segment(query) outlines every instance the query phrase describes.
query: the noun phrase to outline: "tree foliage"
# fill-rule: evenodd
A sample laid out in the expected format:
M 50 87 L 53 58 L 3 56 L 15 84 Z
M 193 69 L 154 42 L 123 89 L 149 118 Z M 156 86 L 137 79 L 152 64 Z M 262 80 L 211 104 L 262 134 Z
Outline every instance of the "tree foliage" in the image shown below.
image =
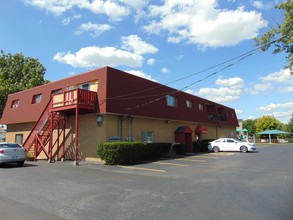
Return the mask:
M 293 132 L 293 114 L 292 112 L 291 118 L 287 126 L 287 131 L 289 132 Z
M 257 120 L 255 119 L 246 119 L 248 120 L 244 120 L 243 123 L 242 127 L 247 129 L 250 135 L 254 134 L 256 133 L 256 129 L 255 125 Z
M 263 51 L 267 51 L 272 45 L 275 47 L 273 51 L 274 55 L 281 52 L 285 52 L 287 54 L 285 58 L 289 61 L 288 62 L 287 68 L 292 68 L 293 66 L 293 0 L 287 0 L 274 7 L 277 9 L 284 10 L 283 15 L 283 20 L 282 18 L 283 23 L 279 24 L 274 28 L 272 28 L 267 32 L 258 38 L 254 38 L 258 46 L 262 46 L 261 50 Z M 271 45 L 270 41 L 271 42 L 274 41 Z
M 283 125 L 282 123 L 273 116 L 266 115 L 257 119 L 256 123 L 255 124 L 256 132 L 261 132 L 267 130 L 273 130 L 277 129 L 278 130 L 282 129 Z
M 17 92 L 27 89 L 35 87 L 44 84 L 49 82 L 44 79 L 45 69 L 41 63 L 37 59 L 29 57 L 24 57 L 22 53 L 17 53 L 13 55 L 9 53 L 5 54 L 1 49 L 0 58 L 0 115 L 1 117 L 7 100 L 8 95 Z

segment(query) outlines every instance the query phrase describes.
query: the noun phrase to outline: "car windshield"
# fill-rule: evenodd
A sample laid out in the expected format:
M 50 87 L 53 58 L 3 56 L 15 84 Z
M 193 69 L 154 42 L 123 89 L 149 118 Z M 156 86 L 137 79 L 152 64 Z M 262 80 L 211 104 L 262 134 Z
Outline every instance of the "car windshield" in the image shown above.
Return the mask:
M 21 148 L 21 146 L 17 144 L 0 144 L 0 148 Z

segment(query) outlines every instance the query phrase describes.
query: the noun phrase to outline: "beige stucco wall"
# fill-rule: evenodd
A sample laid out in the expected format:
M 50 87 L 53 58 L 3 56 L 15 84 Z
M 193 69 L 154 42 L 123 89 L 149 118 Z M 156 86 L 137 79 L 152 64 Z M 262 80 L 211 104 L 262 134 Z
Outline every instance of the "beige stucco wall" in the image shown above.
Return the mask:
M 104 142 L 108 141 L 111 136 L 119 136 L 121 133 L 122 140 L 126 140 L 130 137 L 133 137 L 137 141 L 141 140 L 142 131 L 150 131 L 154 132 L 154 142 L 175 142 L 175 132 L 178 127 L 183 126 L 189 126 L 192 130 L 192 141 L 197 140 L 194 131 L 197 126 L 203 124 L 175 121 L 169 121 L 158 119 L 135 117 L 133 117 L 130 122 L 128 117 L 108 114 L 106 115 L 102 115 L 103 119 L 103 123 L 99 125 L 97 122 L 97 115 L 94 113 L 88 114 L 79 115 L 79 159 L 84 159 L 88 157 L 97 157 L 96 153 L 97 145 Z M 65 133 L 66 145 L 66 159 L 73 159 L 75 151 L 75 115 L 67 116 Z M 208 133 L 201 136 L 201 139 L 215 139 L 221 137 L 231 137 L 233 132 L 235 137 L 235 128 L 229 127 L 210 125 L 204 125 L 208 128 Z M 8 125 L 7 130 L 7 141 L 11 142 L 15 142 L 15 135 L 22 133 L 24 136 L 24 142 L 34 124 L 33 123 L 22 124 Z M 57 136 L 57 130 L 55 130 L 53 134 L 53 144 L 56 140 Z M 63 140 L 63 133 L 60 137 L 60 144 Z M 41 153 L 40 158 L 45 157 L 45 155 Z M 56 151 L 56 147 L 53 151 Z
M 22 124 L 15 124 L 9 125 L 7 126 L 6 139 L 7 142 L 13 142 L 17 141 L 15 139 L 16 134 L 23 134 L 23 141 L 25 141 L 30 132 L 30 131 L 34 125 L 34 123 L 24 123 Z

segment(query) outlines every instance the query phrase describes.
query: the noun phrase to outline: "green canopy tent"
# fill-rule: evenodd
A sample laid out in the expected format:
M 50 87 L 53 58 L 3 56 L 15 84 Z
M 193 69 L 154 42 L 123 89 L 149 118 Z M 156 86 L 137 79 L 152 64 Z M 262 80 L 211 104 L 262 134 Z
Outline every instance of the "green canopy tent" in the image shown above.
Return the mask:
M 267 130 L 265 131 L 259 132 L 256 134 L 261 134 L 259 135 L 264 134 L 268 134 L 269 136 L 269 143 L 271 143 L 271 135 L 274 134 L 274 135 L 279 134 L 288 134 L 288 135 L 293 133 L 279 130 Z

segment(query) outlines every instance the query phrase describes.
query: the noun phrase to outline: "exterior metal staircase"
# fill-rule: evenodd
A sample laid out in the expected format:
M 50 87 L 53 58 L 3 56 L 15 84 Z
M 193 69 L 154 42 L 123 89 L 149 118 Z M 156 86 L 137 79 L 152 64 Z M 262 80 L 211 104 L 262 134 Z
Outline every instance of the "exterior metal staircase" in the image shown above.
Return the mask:
M 50 100 L 31 131 L 23 145 L 27 152 L 29 152 L 34 155 L 34 159 L 35 161 L 42 151 L 43 151 L 48 160 L 52 158 L 52 154 L 53 146 L 52 139 L 53 131 L 59 127 L 60 126 L 60 122 L 64 120 L 65 116 L 59 112 L 50 111 L 51 107 L 51 100 Z M 59 131 L 57 135 L 60 135 Z M 59 146 L 57 148 L 59 151 Z
M 44 109 L 42 113 L 34 125 L 31 131 L 25 141 L 23 145 L 27 152 L 30 152 L 31 156 L 33 155 L 34 160 L 36 160 L 42 152 L 47 158 L 51 162 L 53 158 L 57 156 L 57 159 L 59 159 L 59 152 L 61 148 L 63 148 L 61 157 L 64 159 L 65 155 L 65 133 L 66 115 L 70 115 L 75 114 L 75 156 L 74 161 L 78 161 L 78 113 L 91 113 L 96 111 L 97 97 L 97 93 L 90 91 L 76 88 L 72 90 L 66 91 L 61 93 L 53 94 L 51 98 Z M 60 138 L 62 134 L 64 136 Z

